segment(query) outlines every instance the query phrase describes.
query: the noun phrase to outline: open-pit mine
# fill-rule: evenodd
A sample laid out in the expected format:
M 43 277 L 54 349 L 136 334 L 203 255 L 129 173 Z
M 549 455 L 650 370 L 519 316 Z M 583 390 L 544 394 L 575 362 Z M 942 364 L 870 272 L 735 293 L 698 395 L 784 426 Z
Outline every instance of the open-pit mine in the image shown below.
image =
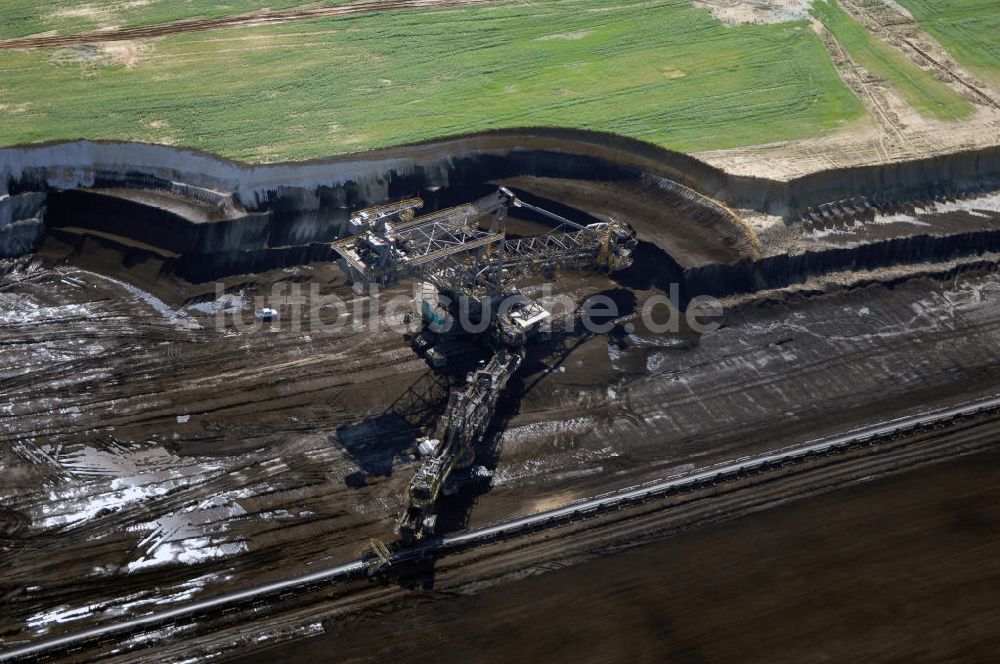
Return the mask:
M 772 179 L 726 171 L 696 158 L 611 134 L 535 128 L 489 132 L 306 162 L 253 165 L 157 144 L 79 141 L 0 149 L 0 562 L 0 660 L 179 661 L 194 658 L 409 660 L 444 657 L 475 661 L 763 661 L 858 661 L 878 651 L 898 661 L 987 661 L 998 644 L 997 434 L 1000 403 L 1000 149 L 989 147 Z
M 0 24 L 0 662 L 434 662 L 582 664 L 995 663 L 1000 643 L 1000 4 L 994 0 L 109 0 L 3 0 Z

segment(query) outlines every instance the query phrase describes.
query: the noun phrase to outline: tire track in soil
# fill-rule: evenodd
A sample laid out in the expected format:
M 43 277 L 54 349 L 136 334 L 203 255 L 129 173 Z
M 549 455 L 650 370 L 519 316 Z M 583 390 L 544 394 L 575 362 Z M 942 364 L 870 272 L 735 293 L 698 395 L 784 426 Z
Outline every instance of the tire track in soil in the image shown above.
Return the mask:
M 321 18 L 331 18 L 370 13 L 400 11 L 413 9 L 458 7 L 472 5 L 491 4 L 497 0 L 394 0 L 381 2 L 365 2 L 329 7 L 306 9 L 294 9 L 272 12 L 257 12 L 210 19 L 185 19 L 152 25 L 92 31 L 68 35 L 49 35 L 0 40 L 0 49 L 22 49 L 79 46 L 102 42 L 123 41 L 218 29 L 254 27 Z

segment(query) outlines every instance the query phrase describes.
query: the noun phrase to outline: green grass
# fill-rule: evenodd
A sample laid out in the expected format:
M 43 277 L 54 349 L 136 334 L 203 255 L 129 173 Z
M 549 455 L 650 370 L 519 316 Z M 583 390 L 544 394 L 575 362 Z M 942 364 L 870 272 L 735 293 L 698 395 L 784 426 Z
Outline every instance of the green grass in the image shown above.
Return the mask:
M 1000 87 L 1000 3 L 996 0 L 898 0 L 929 33 L 933 36 L 962 64 L 989 83 Z
M 865 116 L 864 108 L 838 77 L 819 37 L 804 23 L 728 28 L 688 0 L 660 2 L 599 0 L 538 0 L 459 9 L 412 11 L 178 35 L 149 42 L 148 51 L 133 67 L 99 65 L 66 51 L 0 52 L 0 104 L 7 108 L 0 123 L 0 145 L 81 137 L 172 142 L 253 161 L 309 158 L 492 128 L 524 126 L 563 126 L 616 132 L 686 152 L 809 137 L 829 132 Z
M 925 116 L 943 120 L 959 120 L 967 117 L 973 113 L 973 105 L 912 62 L 901 52 L 872 35 L 865 27 L 841 9 L 835 0 L 814 0 L 813 12 L 856 62 L 865 69 L 888 82 L 910 106 Z
M 343 4 L 339 2 L 306 2 L 302 0 L 232 0 L 222 3 L 199 0 L 153 0 L 149 2 L 130 0 L 4 0 L 0 12 L 0 38 L 20 37 L 54 30 L 60 34 L 69 34 L 109 27 L 132 27 L 195 17 L 202 18 L 214 18 L 248 12 L 268 7 L 275 11 L 301 5 Z

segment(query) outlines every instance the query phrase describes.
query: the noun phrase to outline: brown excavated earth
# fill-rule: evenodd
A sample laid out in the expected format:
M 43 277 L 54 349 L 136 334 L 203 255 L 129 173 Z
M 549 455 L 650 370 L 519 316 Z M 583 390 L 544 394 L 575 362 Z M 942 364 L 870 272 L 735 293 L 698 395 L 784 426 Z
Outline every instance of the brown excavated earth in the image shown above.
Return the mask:
M 335 264 L 321 261 L 226 277 L 223 301 L 212 282 L 189 283 L 163 268 L 172 256 L 103 238 L 53 228 L 35 257 L 3 262 L 0 280 L 0 466 L 3 470 L 0 558 L 4 570 L 0 635 L 4 648 L 342 563 L 370 536 L 390 540 L 406 484 L 417 467 L 413 446 L 440 414 L 447 392 L 479 358 L 472 357 L 441 375 L 430 370 L 399 331 L 368 325 L 389 315 L 368 310 Z M 916 243 L 895 265 L 860 274 L 858 263 L 816 274 L 797 292 L 770 292 L 730 298 L 715 330 L 697 337 L 685 327 L 664 334 L 636 315 L 664 287 L 653 279 L 666 259 L 652 251 L 620 274 L 559 274 L 553 292 L 575 303 L 602 292 L 621 305 L 620 329 L 609 335 L 577 335 L 532 347 L 479 459 L 493 471 L 493 485 L 461 494 L 442 509 L 443 530 L 473 527 L 681 472 L 950 403 L 1000 392 L 1000 281 L 994 255 L 952 263 Z M 745 231 L 711 204 L 688 209 L 679 201 L 701 200 L 647 173 L 621 183 L 532 176 L 511 177 L 510 185 L 547 200 L 636 224 L 642 239 L 689 263 L 728 269 L 748 253 Z M 859 245 L 929 227 L 964 237 L 977 227 L 990 232 L 999 213 L 990 193 L 941 203 L 942 209 L 899 210 L 892 227 L 878 219 L 780 223 L 831 254 L 856 237 Z M 297 285 L 344 299 L 357 328 L 310 325 L 317 302 L 301 311 L 304 329 L 291 329 L 290 301 L 253 298 Z M 635 595 L 646 614 L 674 613 L 688 603 L 723 635 L 724 616 L 702 607 L 698 587 L 677 585 L 679 595 Z M 749 631 L 777 630 L 799 604 L 780 588 Z M 675 615 L 677 649 L 722 648 L 692 622 Z M 632 156 L 659 170 L 681 169 L 685 158 L 648 147 Z M 634 144 L 594 137 L 580 149 L 607 156 Z M 281 309 L 281 324 L 253 327 L 247 320 L 263 305 Z M 193 653 L 216 646 L 166 633 L 165 647 Z M 627 577 L 628 563 L 593 575 L 623 577 L 629 589 L 662 583 Z M 538 132 L 539 142 L 558 150 L 572 133 Z M 832 606 L 849 612 L 851 596 L 831 587 Z M 827 614 L 803 608 L 803 630 Z M 510 144 L 510 134 L 461 140 Z M 255 168 L 216 160 L 221 173 Z M 382 295 L 406 295 L 412 284 L 401 284 Z M 149 192 L 128 192 L 129 200 L 151 201 Z M 400 625 L 419 623 L 404 607 Z M 582 613 L 580 624 L 597 625 L 599 619 Z M 483 601 L 510 616 L 498 603 L 487 593 Z M 978 160 L 939 165 L 944 172 Z M 216 311 L 242 305 L 238 317 Z M 780 268 L 772 258 L 758 273 Z M 720 556 L 736 547 L 716 542 Z M 626 643 L 643 643 L 641 628 Z M 442 152 L 439 145 L 406 148 Z M 970 632 L 969 643 L 988 643 Z M 692 559 L 713 557 L 689 550 Z
M 326 635 L 268 649 L 239 660 L 249 662 L 336 657 L 340 662 L 421 661 L 428 648 L 445 661 L 495 662 L 536 661 L 595 664 L 636 663 L 781 662 L 993 662 L 1000 645 L 1000 618 L 995 607 L 1000 588 L 1000 539 L 993 536 L 1000 527 L 1000 453 L 991 452 L 933 466 L 794 503 L 608 557 L 464 595 L 437 597 L 427 593 L 355 621 L 330 621 Z
M 42 255 L 54 263 L 70 256 L 77 265 L 26 266 L 5 276 L 0 294 L 0 341 L 4 346 L 0 460 L 7 478 L 0 560 L 6 570 L 0 636 L 6 645 L 56 635 L 114 619 L 131 603 L 144 600 L 137 613 L 305 572 L 351 559 L 366 536 L 390 538 L 403 489 L 417 466 L 410 453 L 422 417 L 431 424 L 447 389 L 393 330 L 250 328 L 216 324 L 216 316 L 193 307 L 215 300 L 214 289 L 166 282 L 151 256 L 121 268 L 121 256 L 95 242 L 63 247 L 53 238 Z M 896 285 L 840 288 L 730 307 L 721 321 L 725 326 L 694 344 L 685 335 L 655 334 L 641 327 L 619 342 L 602 335 L 534 348 L 499 420 L 503 433 L 496 441 L 493 488 L 454 505 L 449 527 L 476 525 L 668 475 L 690 467 L 739 457 L 943 403 L 997 392 L 996 370 L 1000 365 L 999 276 L 986 268 L 943 279 L 917 278 Z M 266 294 L 274 283 L 318 283 L 324 292 L 361 305 L 334 265 L 319 264 L 228 280 L 231 293 Z M 556 289 L 575 301 L 602 291 L 639 308 L 655 291 L 633 289 L 599 275 L 562 275 Z M 94 274 L 95 270 L 137 283 L 165 301 L 154 307 L 148 296 Z M 174 546 L 194 557 L 189 562 L 155 563 Z M 148 493 L 122 502 L 118 491 L 135 483 Z M 221 551 L 202 559 L 206 534 Z M 72 618 L 47 623 L 46 616 L 76 611 Z

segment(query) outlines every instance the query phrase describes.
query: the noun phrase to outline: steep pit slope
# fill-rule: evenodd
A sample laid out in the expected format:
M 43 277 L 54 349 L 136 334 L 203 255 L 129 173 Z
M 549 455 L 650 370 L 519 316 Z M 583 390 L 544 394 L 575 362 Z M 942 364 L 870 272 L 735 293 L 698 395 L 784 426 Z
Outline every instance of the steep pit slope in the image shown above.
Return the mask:
M 513 186 L 531 199 L 586 219 L 616 218 L 634 225 L 642 241 L 634 284 L 682 284 L 688 296 L 706 292 L 717 295 L 781 286 L 832 271 L 947 260 L 995 249 L 992 193 L 1000 188 L 1000 148 L 970 151 L 888 165 L 831 170 L 786 182 L 730 175 L 688 156 L 618 136 L 567 130 L 506 130 L 308 162 L 253 166 L 194 151 L 142 144 L 82 142 L 0 149 L 0 208 L 7 212 L 0 222 L 7 253 L 17 254 L 38 245 L 44 218 L 54 232 L 99 238 L 168 257 L 164 267 L 193 282 L 330 258 L 325 242 L 342 235 L 350 211 L 393 198 L 421 194 L 432 208 L 467 201 L 502 183 Z M 898 215 L 919 208 L 934 220 Z
M 606 209 L 594 204 L 601 196 L 547 196 L 548 191 L 523 190 L 538 201 L 560 202 L 587 217 L 616 216 L 637 226 L 643 239 L 664 245 L 682 267 L 731 262 L 758 255 L 753 234 L 734 213 L 697 190 L 726 191 L 729 186 L 726 175 L 684 155 L 616 136 L 563 130 L 514 130 L 494 132 L 311 162 L 253 166 L 197 152 L 140 144 L 81 142 L 0 150 L 0 192 L 48 197 L 47 219 L 50 228 L 136 243 L 177 256 L 177 270 L 191 280 L 205 280 L 227 273 L 257 271 L 267 260 L 301 262 L 326 255 L 309 250 L 310 243 L 325 243 L 341 235 L 351 211 L 396 197 L 422 195 L 432 208 L 466 201 L 501 183 L 524 178 L 589 186 L 619 206 Z

